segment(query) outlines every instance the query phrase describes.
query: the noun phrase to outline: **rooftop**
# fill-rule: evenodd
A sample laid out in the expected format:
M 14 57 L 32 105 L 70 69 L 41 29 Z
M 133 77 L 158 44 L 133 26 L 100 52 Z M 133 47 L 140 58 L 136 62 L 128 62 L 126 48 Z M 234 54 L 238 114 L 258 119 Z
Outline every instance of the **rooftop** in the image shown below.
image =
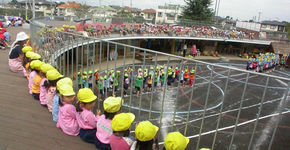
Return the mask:
M 66 4 L 62 4 L 57 7 L 59 8 L 77 8 L 82 7 L 81 4 L 74 2 L 69 2 Z
M 281 22 L 277 21 L 262 21 L 262 23 L 260 24 L 267 25 L 274 25 L 285 26 L 285 24 Z
M 156 13 L 156 10 L 152 9 L 145 9 L 141 11 L 144 13 Z

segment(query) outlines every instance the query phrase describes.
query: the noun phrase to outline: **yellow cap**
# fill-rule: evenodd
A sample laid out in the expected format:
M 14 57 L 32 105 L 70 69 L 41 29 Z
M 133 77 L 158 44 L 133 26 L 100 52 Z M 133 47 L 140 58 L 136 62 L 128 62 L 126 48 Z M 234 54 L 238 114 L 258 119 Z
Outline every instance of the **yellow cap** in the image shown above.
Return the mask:
M 41 58 L 41 55 L 37 53 L 33 53 L 33 55 L 32 53 L 30 57 L 32 60 L 36 60 Z
M 93 92 L 91 89 L 87 88 L 84 88 L 79 90 L 77 95 L 78 99 L 80 102 L 89 103 L 97 99 L 97 97 Z
M 136 137 L 138 140 L 143 142 L 152 140 L 155 136 L 157 133 L 159 129 L 159 128 L 151 123 L 152 122 L 147 121 L 143 121 L 143 122 L 138 123 L 137 128 L 136 126 L 135 133 Z
M 125 131 L 129 129 L 131 125 L 135 118 L 135 115 L 131 113 L 121 113 L 116 115 L 115 115 L 112 121 L 111 122 L 111 126 L 113 130 L 114 131 Z
M 30 65 L 31 69 L 33 69 L 40 70 L 40 66 L 44 64 L 45 63 L 39 60 L 34 60 L 32 61 L 31 61 Z
M 26 46 L 22 48 L 22 52 L 25 53 L 26 53 L 33 50 L 31 46 Z
M 189 139 L 184 136 L 179 132 L 173 132 L 169 133 L 166 137 L 164 143 L 164 147 L 165 145 L 166 150 L 185 150 L 189 142 Z
M 202 148 L 199 150 L 210 150 L 210 148 Z
M 31 56 L 35 53 L 31 51 L 29 51 L 25 53 L 25 54 L 27 58 L 31 58 Z
M 43 64 L 43 66 L 42 64 L 40 68 L 43 73 L 47 73 L 49 70 L 54 70 L 55 68 L 49 64 Z
M 109 113 L 114 113 L 119 111 L 123 103 L 123 99 L 120 97 L 110 97 L 106 98 L 103 104 L 104 110 Z
M 47 79 L 52 81 L 60 78 L 64 76 L 62 75 L 55 69 L 53 70 L 51 70 L 47 71 L 46 75 Z
M 61 86 L 61 85 L 68 84 L 68 85 L 73 86 L 73 82 L 72 81 L 69 77 L 64 77 L 66 78 L 60 79 L 57 83 L 57 87 L 56 85 L 57 88 Z
M 71 86 L 67 84 L 64 84 L 60 86 L 59 85 L 58 89 L 61 95 L 66 96 L 71 96 L 75 95 L 75 93 L 72 87 L 73 86 Z

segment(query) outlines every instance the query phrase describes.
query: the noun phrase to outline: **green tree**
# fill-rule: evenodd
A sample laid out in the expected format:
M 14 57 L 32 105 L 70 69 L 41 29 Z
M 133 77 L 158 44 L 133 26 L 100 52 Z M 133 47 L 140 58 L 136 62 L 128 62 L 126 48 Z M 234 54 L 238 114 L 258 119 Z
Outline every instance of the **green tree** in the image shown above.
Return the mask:
M 18 1 L 16 0 L 12 0 L 7 4 L 14 5 L 18 4 Z
M 290 23 L 287 23 L 286 26 L 286 30 L 288 39 L 290 39 Z
M 213 11 L 213 9 L 209 8 L 212 2 L 211 0 L 184 0 L 186 4 L 186 5 L 182 14 L 181 19 L 198 20 L 203 21 L 207 21 L 211 19 L 214 14 Z

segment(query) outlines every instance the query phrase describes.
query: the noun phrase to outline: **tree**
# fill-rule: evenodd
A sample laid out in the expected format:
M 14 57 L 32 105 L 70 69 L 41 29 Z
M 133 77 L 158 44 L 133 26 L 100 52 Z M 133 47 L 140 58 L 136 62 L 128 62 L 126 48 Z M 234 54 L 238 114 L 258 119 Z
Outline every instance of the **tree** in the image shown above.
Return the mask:
M 288 39 L 290 39 L 290 23 L 287 23 L 286 26 L 286 30 Z
M 75 14 L 78 18 L 84 18 L 88 17 L 87 14 L 88 16 L 88 12 L 89 6 L 87 5 L 82 5 L 74 7 L 72 9 Z
M 212 2 L 211 0 L 184 0 L 186 4 L 186 7 L 185 5 L 184 10 L 181 17 L 183 19 L 198 20 L 203 21 L 207 21 L 211 19 L 214 14 L 213 11 L 213 9 L 209 8 Z
M 18 1 L 16 0 L 12 0 L 7 4 L 14 5 L 18 4 Z

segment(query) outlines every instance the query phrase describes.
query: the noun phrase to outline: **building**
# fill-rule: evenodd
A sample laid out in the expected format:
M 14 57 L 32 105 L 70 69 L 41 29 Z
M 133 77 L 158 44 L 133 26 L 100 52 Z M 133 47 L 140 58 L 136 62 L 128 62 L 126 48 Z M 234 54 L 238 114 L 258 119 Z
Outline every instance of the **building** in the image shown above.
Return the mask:
M 261 24 L 261 35 L 264 35 L 265 39 L 276 40 L 288 40 L 287 35 L 286 28 L 286 24 L 282 23 L 283 22 L 273 21 L 263 21 Z
M 182 13 L 182 9 L 183 10 L 181 6 L 179 5 L 167 4 L 169 5 L 162 6 L 158 6 L 158 9 L 156 11 L 155 22 L 156 24 L 160 24 L 164 23 L 169 24 L 176 23 L 178 21 L 179 15 L 180 17 Z
M 35 0 L 35 11 L 38 12 L 43 12 L 43 16 L 50 16 L 54 14 L 55 10 L 56 3 L 45 0 Z M 26 1 L 22 1 L 18 2 L 19 7 L 23 9 L 26 9 Z M 32 7 L 32 1 L 27 1 L 27 6 L 29 10 L 32 10 L 31 5 Z
M 109 6 L 102 6 L 100 7 L 91 7 L 88 11 L 91 15 L 92 13 L 92 18 L 96 19 L 98 21 L 109 21 L 108 19 L 112 18 L 113 16 L 117 15 L 117 10 Z
M 263 21 L 261 24 L 261 31 L 280 32 L 285 32 L 286 28 L 286 25 L 284 23 L 276 21 Z
M 145 9 L 141 11 L 140 15 L 144 18 L 147 23 L 154 23 L 155 21 L 156 14 L 156 10 L 152 9 Z
M 133 17 L 138 16 L 140 15 L 141 11 L 141 9 L 137 8 L 131 8 L 126 6 L 121 9 L 119 10 L 122 11 L 123 11 L 127 13 L 131 13 Z
M 57 11 L 57 16 L 73 17 L 75 17 L 76 16 L 75 11 L 75 9 L 83 7 L 81 5 L 81 4 L 74 2 L 69 2 L 66 4 L 67 3 L 63 4 L 62 4 L 56 7 Z

